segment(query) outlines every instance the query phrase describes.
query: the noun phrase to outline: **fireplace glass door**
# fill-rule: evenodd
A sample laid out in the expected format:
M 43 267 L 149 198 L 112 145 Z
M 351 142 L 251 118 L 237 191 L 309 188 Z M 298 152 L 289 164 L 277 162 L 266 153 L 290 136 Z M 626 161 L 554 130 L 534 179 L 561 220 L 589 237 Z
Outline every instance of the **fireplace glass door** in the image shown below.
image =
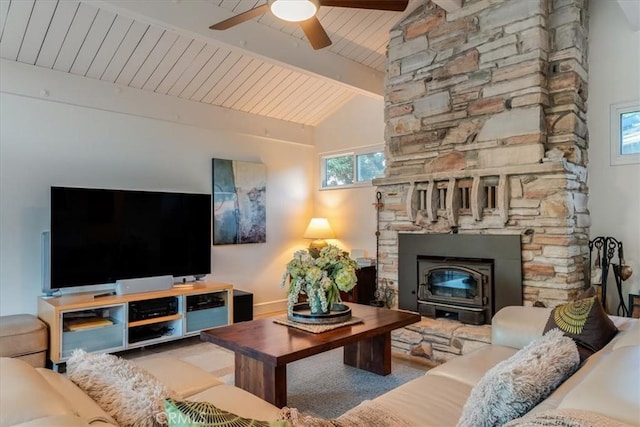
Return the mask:
M 482 285 L 482 276 L 472 271 L 462 267 L 452 268 L 446 267 L 444 268 L 434 268 L 427 273 L 426 283 L 425 287 L 431 298 L 437 297 L 452 298 L 460 298 L 468 300 L 474 300 L 477 298 Z
M 487 304 L 490 294 L 487 289 L 491 271 L 486 271 L 487 264 L 483 263 L 476 265 L 470 262 L 462 263 L 441 260 L 437 261 L 423 259 L 419 261 L 420 281 L 418 291 L 418 301 L 434 302 L 460 305 L 470 307 L 481 307 Z

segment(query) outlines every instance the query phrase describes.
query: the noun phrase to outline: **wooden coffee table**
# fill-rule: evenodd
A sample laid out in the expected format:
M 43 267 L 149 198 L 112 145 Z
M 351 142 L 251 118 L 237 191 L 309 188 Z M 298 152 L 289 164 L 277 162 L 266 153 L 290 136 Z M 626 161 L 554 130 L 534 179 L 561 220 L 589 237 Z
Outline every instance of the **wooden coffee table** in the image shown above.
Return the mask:
M 201 332 L 201 339 L 231 350 L 235 351 L 235 385 L 279 407 L 287 406 L 287 382 L 286 367 L 288 363 L 340 347 L 344 347 L 343 359 L 345 364 L 382 375 L 391 374 L 391 331 L 398 328 L 420 321 L 418 314 L 354 304 L 349 304 L 353 316 L 363 319 L 363 323 L 354 324 L 318 334 L 303 331 L 296 328 L 274 323 L 273 319 L 265 318 L 212 329 Z

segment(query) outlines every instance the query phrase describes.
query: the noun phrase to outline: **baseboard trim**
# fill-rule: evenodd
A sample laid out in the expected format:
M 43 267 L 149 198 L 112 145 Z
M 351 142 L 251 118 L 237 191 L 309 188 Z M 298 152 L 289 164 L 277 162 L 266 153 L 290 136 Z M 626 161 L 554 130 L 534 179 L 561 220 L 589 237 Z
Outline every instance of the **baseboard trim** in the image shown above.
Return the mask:
M 287 300 L 285 299 L 283 300 L 279 300 L 267 302 L 262 303 L 254 304 L 254 317 L 263 317 L 269 314 L 283 312 L 287 310 Z

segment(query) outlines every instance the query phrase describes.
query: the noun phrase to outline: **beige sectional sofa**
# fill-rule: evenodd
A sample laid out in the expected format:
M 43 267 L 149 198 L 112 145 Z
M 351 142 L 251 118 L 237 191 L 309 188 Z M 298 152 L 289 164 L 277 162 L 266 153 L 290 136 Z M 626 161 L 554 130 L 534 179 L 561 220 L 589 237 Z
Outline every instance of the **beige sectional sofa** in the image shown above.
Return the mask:
M 492 321 L 492 344 L 450 361 L 428 371 L 426 375 L 411 381 L 373 400 L 392 414 L 396 414 L 416 426 L 455 426 L 462 414 L 462 409 L 473 387 L 490 368 L 511 356 L 530 342 L 541 337 L 552 309 L 519 306 L 504 308 L 495 315 Z M 547 398 L 532 409 L 532 413 L 559 408 L 569 408 L 594 412 L 631 425 L 640 426 L 640 322 L 636 319 L 610 316 L 619 331 L 615 338 L 601 350 L 593 355 L 568 379 L 563 383 Z
M 473 387 L 491 367 L 511 356 L 528 343 L 542 335 L 550 309 L 527 307 L 506 307 L 493 318 L 492 344 L 433 368 L 424 376 L 409 382 L 375 399 L 372 403 L 390 414 L 416 426 L 455 426 L 462 413 L 462 409 Z M 548 397 L 533 409 L 531 413 L 557 408 L 570 408 L 590 411 L 630 425 L 640 425 L 640 322 L 636 319 L 611 317 L 620 331 L 606 347 L 589 358 L 583 366 Z M 35 427 L 42 426 L 110 425 L 115 423 L 100 407 L 63 375 L 44 369 L 37 369 L 17 359 L 1 358 L 0 363 L 0 427 L 9 426 Z M 277 408 L 242 390 L 223 383 L 200 369 L 179 360 L 150 359 L 142 366 L 175 391 L 183 399 L 212 402 L 220 408 L 247 417 L 274 421 L 279 412 Z
M 16 426 L 27 427 L 54 426 L 58 427 L 93 426 L 108 426 L 117 424 L 104 410 L 64 375 L 42 368 L 35 368 L 23 361 L 15 358 L 0 358 L 0 427 Z M 225 410 L 251 418 L 270 420 L 275 420 L 280 412 L 278 408 L 243 390 L 223 383 L 208 373 L 192 365 L 177 359 L 161 358 L 154 358 L 145 363 L 138 363 L 176 393 L 180 399 L 212 402 Z

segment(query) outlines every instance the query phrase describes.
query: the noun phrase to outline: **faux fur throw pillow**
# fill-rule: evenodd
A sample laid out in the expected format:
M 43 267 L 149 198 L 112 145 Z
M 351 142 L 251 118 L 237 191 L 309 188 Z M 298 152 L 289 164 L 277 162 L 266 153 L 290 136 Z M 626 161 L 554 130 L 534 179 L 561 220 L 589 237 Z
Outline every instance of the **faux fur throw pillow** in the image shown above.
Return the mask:
M 509 358 L 501 362 L 485 373 L 483 377 L 473 388 L 467 401 L 464 406 L 462 415 L 457 425 L 463 427 L 500 426 L 525 414 L 547 396 L 575 371 L 579 364 L 579 355 L 575 342 L 570 338 L 563 335 L 562 331 L 554 329 L 532 342 Z
M 166 426 L 166 419 L 164 415 L 163 399 L 176 397 L 174 392 L 161 383 L 152 375 L 140 367 L 128 361 L 109 354 L 91 354 L 81 350 L 75 350 L 67 362 L 67 373 L 69 378 L 98 404 L 103 410 L 109 414 L 122 426 L 151 427 Z

